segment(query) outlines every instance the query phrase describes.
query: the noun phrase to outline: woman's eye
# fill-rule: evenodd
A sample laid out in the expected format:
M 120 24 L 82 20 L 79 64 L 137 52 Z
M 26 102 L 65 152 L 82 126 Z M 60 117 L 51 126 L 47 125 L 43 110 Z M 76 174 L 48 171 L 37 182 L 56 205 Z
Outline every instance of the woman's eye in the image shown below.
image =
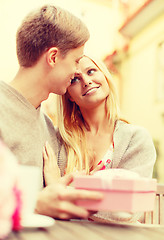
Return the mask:
M 75 77 L 71 80 L 71 84 L 75 83 L 76 82 L 80 81 L 81 80 L 77 77 Z
M 97 70 L 95 69 L 91 69 L 90 70 L 89 69 L 87 73 L 89 74 L 87 75 L 91 75 Z

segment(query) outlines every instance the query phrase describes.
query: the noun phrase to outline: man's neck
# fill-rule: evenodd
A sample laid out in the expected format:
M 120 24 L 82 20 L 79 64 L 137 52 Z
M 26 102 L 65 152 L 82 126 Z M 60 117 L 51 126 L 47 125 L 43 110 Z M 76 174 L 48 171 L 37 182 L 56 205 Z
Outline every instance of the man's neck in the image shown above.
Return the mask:
M 49 95 L 49 93 L 45 91 L 45 89 L 46 88 L 42 87 L 42 73 L 38 74 L 36 70 L 35 71 L 31 68 L 20 68 L 14 79 L 10 82 L 10 85 L 15 89 L 23 96 L 36 108 L 37 108 L 40 106 L 41 102 L 47 99 Z

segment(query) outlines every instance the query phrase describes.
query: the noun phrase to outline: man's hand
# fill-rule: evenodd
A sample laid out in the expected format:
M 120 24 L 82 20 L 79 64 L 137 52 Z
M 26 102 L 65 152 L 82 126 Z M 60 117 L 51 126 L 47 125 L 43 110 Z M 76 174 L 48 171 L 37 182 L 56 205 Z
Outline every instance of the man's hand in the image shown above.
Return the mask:
M 65 187 L 70 184 L 73 180 L 73 176 L 71 175 L 67 175 L 54 184 L 51 184 L 43 189 L 39 194 L 36 206 L 36 212 L 40 214 L 47 215 L 51 217 L 61 219 L 65 219 L 67 220 L 73 218 L 88 218 L 90 214 L 86 209 L 79 206 L 75 205 L 76 200 L 100 200 L 104 197 L 101 193 L 92 191 L 82 190 L 78 190 L 71 188 L 69 188 Z

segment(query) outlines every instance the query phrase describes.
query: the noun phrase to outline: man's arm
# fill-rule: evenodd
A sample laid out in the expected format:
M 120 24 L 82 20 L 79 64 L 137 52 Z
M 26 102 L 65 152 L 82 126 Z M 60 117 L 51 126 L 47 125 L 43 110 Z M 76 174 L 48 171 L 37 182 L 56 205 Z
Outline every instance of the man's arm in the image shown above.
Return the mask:
M 102 193 L 84 190 L 78 190 L 71 188 L 67 188 L 67 184 L 68 186 L 73 180 L 73 176 L 71 175 L 67 175 L 54 184 L 51 184 L 46 187 L 39 193 L 37 202 L 36 207 L 36 212 L 40 214 L 46 215 L 54 218 L 61 219 L 82 218 L 88 218 L 90 214 L 90 212 L 86 210 L 86 209 L 76 205 L 76 200 L 101 200 L 103 197 Z

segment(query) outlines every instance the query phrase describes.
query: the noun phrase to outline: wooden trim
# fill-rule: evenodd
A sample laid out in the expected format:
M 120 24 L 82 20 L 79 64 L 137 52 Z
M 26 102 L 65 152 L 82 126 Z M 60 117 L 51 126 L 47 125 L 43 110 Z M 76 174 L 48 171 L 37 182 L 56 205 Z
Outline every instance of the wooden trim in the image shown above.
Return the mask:
M 127 37 L 131 38 L 135 36 L 137 34 L 153 20 L 159 16 L 160 15 L 164 13 L 164 1 L 162 0 L 149 0 L 140 8 L 131 16 L 126 21 L 119 30 L 119 32 Z

